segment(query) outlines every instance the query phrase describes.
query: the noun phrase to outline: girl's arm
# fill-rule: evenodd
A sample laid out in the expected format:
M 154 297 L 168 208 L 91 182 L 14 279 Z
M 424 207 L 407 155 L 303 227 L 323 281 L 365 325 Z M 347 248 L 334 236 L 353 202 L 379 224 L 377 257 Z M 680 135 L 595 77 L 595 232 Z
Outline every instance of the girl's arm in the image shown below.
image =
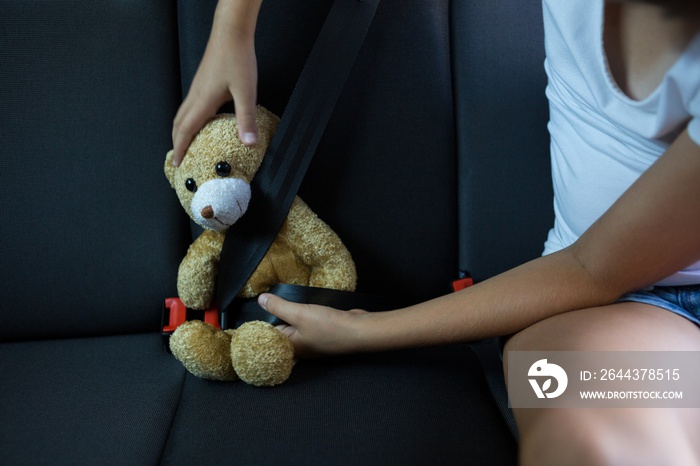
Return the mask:
M 624 293 L 647 286 L 700 260 L 700 147 L 691 140 L 686 130 L 652 166 L 622 195 L 618 201 L 571 246 L 553 254 L 539 258 L 462 291 L 403 309 L 381 313 L 343 312 L 320 306 L 290 303 L 267 293 L 258 299 L 264 308 L 291 325 L 283 330 L 292 340 L 299 356 L 382 350 L 472 340 L 517 332 L 537 322 L 560 313 L 612 303 Z
M 174 147 L 173 162 L 176 166 L 180 164 L 193 137 L 210 118 L 214 116 L 222 104 L 233 99 L 237 116 L 239 137 L 247 145 L 254 145 L 257 141 L 256 112 L 257 64 L 254 46 L 254 33 L 262 0 L 219 0 L 215 13 L 210 37 L 203 57 L 186 98 L 179 109 L 174 120 L 172 137 Z

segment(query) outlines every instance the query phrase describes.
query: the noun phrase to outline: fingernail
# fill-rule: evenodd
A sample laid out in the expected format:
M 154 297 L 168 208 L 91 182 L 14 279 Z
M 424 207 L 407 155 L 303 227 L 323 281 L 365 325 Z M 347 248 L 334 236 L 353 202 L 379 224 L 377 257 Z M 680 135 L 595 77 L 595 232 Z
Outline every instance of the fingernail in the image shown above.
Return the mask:
M 245 132 L 247 133 L 243 133 L 242 138 L 243 143 L 246 145 L 253 145 L 257 143 L 257 136 L 255 133 L 251 132 Z
M 266 294 L 261 294 L 258 299 L 258 303 L 265 309 L 268 301 L 268 295 Z

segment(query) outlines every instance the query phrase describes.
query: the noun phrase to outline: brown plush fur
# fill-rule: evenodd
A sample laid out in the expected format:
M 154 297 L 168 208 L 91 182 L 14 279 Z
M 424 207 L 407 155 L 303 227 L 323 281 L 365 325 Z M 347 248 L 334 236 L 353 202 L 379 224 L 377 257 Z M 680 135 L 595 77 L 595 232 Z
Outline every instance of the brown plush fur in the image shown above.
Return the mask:
M 227 333 L 201 322 L 188 322 L 177 329 L 171 338 L 170 345 L 174 355 L 196 376 L 214 380 L 234 380 L 240 378 L 253 385 L 276 385 L 287 379 L 293 366 L 293 350 L 287 338 L 273 327 L 259 322 Z M 295 198 L 286 220 L 269 250 L 241 291 L 239 296 L 252 299 L 279 283 L 294 284 L 353 291 L 356 283 L 355 267 L 350 254 L 336 234 L 299 198 Z M 249 184 L 258 169 L 278 123 L 278 118 L 263 107 L 258 107 L 257 120 L 259 130 L 258 143 L 255 147 L 244 146 L 238 137 L 236 120 L 234 115 L 220 115 L 211 120 L 194 138 L 181 165 L 177 168 L 172 166 L 172 150 L 166 156 L 165 173 L 187 213 L 205 228 L 210 228 L 201 217 L 210 206 L 193 213 L 193 199 L 197 190 L 188 188 L 204 186 L 207 182 L 224 178 L 241 180 Z M 191 245 L 178 270 L 178 295 L 187 307 L 195 309 L 208 309 L 214 295 L 220 255 L 227 227 L 218 230 L 208 229 Z M 217 174 L 216 166 L 226 161 L 231 169 L 228 175 Z
M 293 346 L 287 337 L 267 322 L 255 321 L 243 324 L 232 334 L 231 355 L 232 365 L 240 379 L 250 384 L 258 386 L 272 386 L 285 382 L 290 375 L 295 362 Z
M 354 264 L 349 252 L 341 242 L 338 236 L 323 222 L 319 219 L 298 196 L 293 202 L 289 214 L 276 238 L 265 256 L 241 291 L 240 296 L 245 298 L 254 297 L 268 290 L 274 285 L 280 283 L 293 284 L 350 291 L 355 290 L 356 278 Z
M 230 356 L 232 335 L 227 331 L 222 331 L 207 323 L 195 320 L 186 322 L 180 325 L 170 338 L 170 347 L 173 354 L 185 367 L 189 372 L 198 377 L 218 381 L 233 381 L 239 378 L 233 368 Z

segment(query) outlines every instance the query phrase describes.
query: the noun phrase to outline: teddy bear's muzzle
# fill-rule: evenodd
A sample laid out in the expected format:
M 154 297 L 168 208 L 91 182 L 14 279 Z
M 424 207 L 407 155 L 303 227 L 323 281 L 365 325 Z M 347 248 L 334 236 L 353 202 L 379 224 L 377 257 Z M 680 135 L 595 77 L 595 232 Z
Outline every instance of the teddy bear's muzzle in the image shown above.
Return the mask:
M 191 204 L 192 218 L 201 226 L 207 229 L 218 231 L 225 230 L 233 224 L 246 212 L 251 196 L 250 185 L 245 181 L 238 178 L 222 178 L 208 181 L 201 185 L 194 195 Z

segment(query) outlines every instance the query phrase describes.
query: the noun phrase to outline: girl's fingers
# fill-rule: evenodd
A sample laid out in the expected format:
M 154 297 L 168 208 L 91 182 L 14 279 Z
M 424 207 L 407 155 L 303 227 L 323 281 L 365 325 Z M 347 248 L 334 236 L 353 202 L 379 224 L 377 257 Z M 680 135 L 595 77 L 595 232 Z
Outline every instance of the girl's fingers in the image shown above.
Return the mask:
M 308 305 L 290 302 L 273 294 L 267 293 L 263 293 L 258 298 L 258 302 L 262 308 L 291 325 L 295 325 L 298 321 L 300 315 L 303 310 L 307 309 Z
M 173 128 L 173 165 L 178 166 L 184 157 L 187 149 L 193 138 L 206 123 L 210 119 L 215 115 L 218 109 L 230 96 L 225 96 L 208 93 L 197 92 L 198 84 L 195 82 L 192 89 L 186 98 L 176 116 Z

